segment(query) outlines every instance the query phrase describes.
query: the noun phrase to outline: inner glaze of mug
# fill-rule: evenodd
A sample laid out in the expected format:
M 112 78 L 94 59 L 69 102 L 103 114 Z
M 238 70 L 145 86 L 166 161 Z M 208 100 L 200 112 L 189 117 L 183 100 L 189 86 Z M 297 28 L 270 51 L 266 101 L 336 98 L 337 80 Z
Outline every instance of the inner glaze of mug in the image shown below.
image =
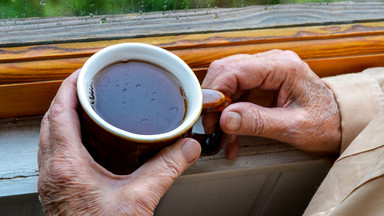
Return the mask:
M 77 86 L 79 100 L 81 105 L 93 121 L 109 132 L 127 140 L 146 143 L 166 141 L 182 135 L 191 128 L 200 116 L 202 104 L 202 96 L 200 84 L 193 72 L 185 62 L 175 55 L 170 52 L 158 47 L 146 44 L 136 43 L 125 43 L 111 46 L 101 50 L 87 60 L 80 72 L 78 79 Z M 131 60 L 147 62 L 165 69 L 177 78 L 183 90 L 186 101 L 186 113 L 183 121 L 180 126 L 173 130 L 165 133 L 159 134 L 147 135 L 137 134 L 120 129 L 108 123 L 97 114 L 92 107 L 89 100 L 90 94 L 89 89 L 96 75 L 106 67 L 113 64 L 121 62 L 126 62 Z

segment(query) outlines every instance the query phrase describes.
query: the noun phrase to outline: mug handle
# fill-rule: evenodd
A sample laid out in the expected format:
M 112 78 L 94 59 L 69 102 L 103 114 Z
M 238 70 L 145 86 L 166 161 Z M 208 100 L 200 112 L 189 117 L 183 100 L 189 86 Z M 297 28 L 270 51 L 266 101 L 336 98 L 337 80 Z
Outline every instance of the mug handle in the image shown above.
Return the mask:
M 221 92 L 217 90 L 209 89 L 202 89 L 203 97 L 203 102 L 202 115 L 209 112 L 221 112 L 228 106 L 233 102 L 230 97 Z M 202 134 L 192 133 L 192 137 L 199 142 L 202 148 L 201 155 L 205 156 L 209 155 L 213 155 L 217 153 L 221 150 L 222 146 L 221 140 L 223 135 L 223 133 L 220 127 L 218 122 L 214 131 L 214 133 L 210 134 Z

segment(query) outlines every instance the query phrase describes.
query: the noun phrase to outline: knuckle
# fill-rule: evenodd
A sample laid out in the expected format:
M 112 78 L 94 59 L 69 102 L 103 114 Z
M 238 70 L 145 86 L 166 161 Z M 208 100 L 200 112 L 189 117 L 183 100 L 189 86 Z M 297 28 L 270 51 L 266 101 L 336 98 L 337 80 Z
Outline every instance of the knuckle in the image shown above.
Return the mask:
M 49 111 L 48 110 L 49 114 L 48 112 L 48 117 L 51 121 L 54 120 L 62 114 L 63 114 L 65 110 L 64 107 L 59 104 L 55 103 L 53 103 Z
M 140 204 L 145 206 L 149 196 L 150 197 L 152 195 L 152 191 L 148 188 L 148 189 L 142 185 L 141 187 L 135 187 L 131 188 L 131 190 L 129 194 L 127 194 L 127 195 L 136 197 L 135 198 L 135 201 Z
M 294 52 L 290 50 L 286 50 L 282 51 L 282 54 L 286 54 L 284 55 L 294 58 L 299 58 L 299 56 Z
M 304 62 L 302 60 L 299 56 L 299 55 L 292 51 L 288 50 L 287 50 L 285 51 L 284 52 L 285 56 L 292 62 L 290 63 L 294 63 L 300 65 Z
M 223 57 L 222 59 L 218 59 L 213 61 L 212 64 L 213 62 L 213 66 L 220 66 L 224 65 L 225 60 Z
M 162 162 L 163 160 L 164 167 L 167 171 L 167 172 L 170 176 L 173 179 L 177 178 L 180 174 L 181 176 L 182 170 L 181 165 L 172 158 L 165 155 L 162 156 Z
M 224 66 L 224 62 L 221 58 L 220 60 L 216 60 L 211 63 L 209 67 L 209 69 L 214 70 L 218 70 Z
M 285 62 L 284 64 L 286 69 L 289 73 L 298 74 L 302 73 L 306 71 L 306 65 L 307 65 L 295 52 L 291 51 L 283 51 L 287 54 L 284 56 Z
M 251 109 L 250 113 L 252 121 L 251 120 L 247 128 L 249 132 L 254 135 L 257 135 L 262 133 L 264 129 L 264 122 L 260 113 L 257 109 Z
M 274 74 L 274 71 L 275 73 L 277 69 L 276 64 L 271 64 L 268 62 L 264 62 L 262 63 L 265 71 L 266 72 L 269 74 Z
M 280 54 L 284 53 L 284 51 L 280 49 L 272 49 L 270 52 L 274 54 Z

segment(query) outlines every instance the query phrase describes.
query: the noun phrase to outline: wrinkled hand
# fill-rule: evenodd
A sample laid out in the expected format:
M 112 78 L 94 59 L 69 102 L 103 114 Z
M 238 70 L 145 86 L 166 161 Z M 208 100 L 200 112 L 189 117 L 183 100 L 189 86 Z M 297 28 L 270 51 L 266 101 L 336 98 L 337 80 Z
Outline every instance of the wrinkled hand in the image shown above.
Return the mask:
M 298 55 L 290 51 L 274 50 L 253 55 L 236 55 L 215 61 L 210 65 L 207 75 L 203 82 L 202 87 L 216 89 L 230 95 L 235 103 L 226 108 L 220 116 L 220 126 L 227 135 L 226 141 L 227 157 L 232 158 L 236 157 L 238 150 L 238 142 L 235 135 L 250 135 L 266 137 L 288 143 L 297 148 L 307 151 L 321 153 L 334 153 L 338 152 L 341 140 L 340 115 L 336 101 L 332 92 L 322 81 L 319 77 L 314 74 L 307 64 L 300 59 Z M 211 130 L 218 117 L 211 116 L 204 117 L 203 122 L 207 131 Z
M 184 139 L 165 149 L 133 173 L 125 176 L 118 176 L 109 172 L 95 162 L 81 143 L 80 124 L 76 110 L 77 104 L 76 87 L 77 71 L 64 81 L 52 103 L 50 108 L 42 120 L 38 158 L 40 173 L 38 184 L 38 190 L 41 203 L 45 212 L 50 215 L 152 215 L 160 199 L 176 178 L 196 160 L 200 153 L 200 146 L 196 141 L 189 139 Z

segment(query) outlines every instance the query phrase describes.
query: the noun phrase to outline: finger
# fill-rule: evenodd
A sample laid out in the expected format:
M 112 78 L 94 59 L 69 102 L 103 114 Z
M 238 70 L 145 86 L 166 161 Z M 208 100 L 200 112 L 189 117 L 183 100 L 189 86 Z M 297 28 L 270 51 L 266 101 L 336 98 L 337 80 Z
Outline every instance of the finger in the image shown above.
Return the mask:
M 291 82 L 293 78 L 301 78 L 294 75 L 299 71 L 305 71 L 300 68 L 306 66 L 297 54 L 290 51 L 274 50 L 254 55 L 236 55 L 215 61 L 209 67 L 207 75 L 201 85 L 206 88 L 218 89 L 231 96 L 238 90 L 246 90 L 258 87 L 265 90 L 276 90 L 282 87 L 283 83 Z
M 300 136 L 300 127 L 302 127 L 305 122 L 306 116 L 306 112 L 302 109 L 297 108 L 293 109 L 275 108 L 267 108 L 247 102 L 232 104 L 223 111 L 220 121 L 220 125 L 223 131 L 229 134 L 261 136 L 278 140 L 289 143 L 295 143 Z
M 84 154 L 84 148 L 81 142 L 81 135 L 80 124 L 77 112 L 77 104 L 78 106 L 76 87 L 76 83 L 79 71 L 79 69 L 64 80 L 57 93 L 54 99 L 48 112 L 48 116 L 50 128 L 50 136 L 52 148 L 52 152 L 58 149 L 63 150 L 72 150 L 71 154 L 75 156 L 75 155 Z M 66 151 L 58 151 L 63 153 Z
M 79 69 L 74 72 L 68 77 L 64 80 L 59 89 L 51 105 L 51 107 L 56 104 L 60 104 L 64 107 L 76 110 L 77 106 L 77 96 L 76 89 L 77 83 L 76 85 L 78 74 L 79 76 L 80 69 Z
M 239 150 L 239 142 L 236 135 L 232 135 L 226 134 L 225 137 L 225 154 L 227 158 L 227 159 L 232 160 L 236 158 L 238 154 Z
M 48 117 L 47 113 L 46 113 L 43 118 L 41 123 L 40 132 L 39 146 L 38 155 L 38 164 L 39 170 L 41 165 L 44 165 L 44 161 L 46 161 L 42 159 L 48 156 L 46 155 L 49 154 L 50 149 L 49 140 L 49 124 Z
M 196 161 L 200 154 L 201 150 L 200 144 L 196 141 L 192 139 L 182 139 L 177 142 L 171 146 L 164 149 L 158 154 L 153 158 L 137 170 L 131 175 L 139 183 L 147 188 L 153 193 L 152 195 L 159 198 L 162 197 L 177 177 Z M 156 200 L 157 202 L 160 200 Z
M 220 117 L 219 113 L 213 112 L 212 113 L 208 113 L 203 115 L 202 118 L 202 124 L 204 128 L 205 133 L 208 134 L 213 134 L 216 128 L 218 122 L 220 118 Z

